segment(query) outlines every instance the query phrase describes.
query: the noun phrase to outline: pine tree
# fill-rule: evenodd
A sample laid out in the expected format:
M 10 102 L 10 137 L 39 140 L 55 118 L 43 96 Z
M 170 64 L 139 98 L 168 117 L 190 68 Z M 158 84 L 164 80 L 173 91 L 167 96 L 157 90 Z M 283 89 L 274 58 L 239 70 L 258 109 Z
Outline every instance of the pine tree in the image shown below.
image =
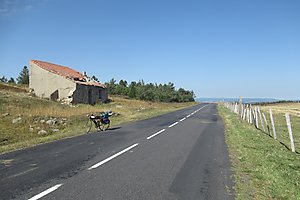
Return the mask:
M 17 83 L 20 84 L 24 84 L 28 85 L 29 83 L 29 71 L 27 67 L 28 66 L 24 66 L 21 72 L 20 73 L 18 78 L 17 79 Z
M 14 78 L 11 77 L 8 81 L 8 83 L 10 83 L 14 84 L 15 82 Z
M 0 78 L 0 82 L 5 83 L 7 83 L 8 80 L 7 79 L 5 76 L 2 76 L 2 78 Z

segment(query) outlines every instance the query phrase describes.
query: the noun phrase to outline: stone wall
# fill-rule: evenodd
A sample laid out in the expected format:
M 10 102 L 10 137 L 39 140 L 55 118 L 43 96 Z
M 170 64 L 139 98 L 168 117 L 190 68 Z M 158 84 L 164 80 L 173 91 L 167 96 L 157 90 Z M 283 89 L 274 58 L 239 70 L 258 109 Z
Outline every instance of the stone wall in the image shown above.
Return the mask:
M 108 97 L 106 89 L 99 87 L 80 84 L 77 83 L 76 90 L 73 95 L 73 99 L 72 103 L 85 103 L 92 104 L 92 105 L 98 102 L 104 102 L 106 101 Z

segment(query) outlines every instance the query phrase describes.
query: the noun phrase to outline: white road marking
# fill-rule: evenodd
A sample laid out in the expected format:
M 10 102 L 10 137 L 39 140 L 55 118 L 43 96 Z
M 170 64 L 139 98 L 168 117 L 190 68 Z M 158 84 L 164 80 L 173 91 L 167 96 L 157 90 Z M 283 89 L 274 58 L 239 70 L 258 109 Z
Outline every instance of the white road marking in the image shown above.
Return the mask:
M 11 178 L 15 178 L 15 177 L 23 175 L 34 170 L 38 169 L 40 167 L 36 167 L 29 169 L 17 174 L 7 177 L 7 179 Z M 5 177 L 4 179 L 6 179 Z
M 206 107 L 207 106 L 209 105 L 206 105 L 202 107 L 197 110 L 186 116 L 186 118 L 188 118 L 200 111 L 202 109 Z
M 181 119 L 180 122 L 184 121 L 186 118 L 185 117 Z
M 208 104 L 204 106 L 199 109 L 199 111 L 206 107 L 207 105 L 208 107 Z
M 146 138 L 148 140 L 156 136 L 165 131 L 165 129 L 163 129 L 154 134 Z
M 117 157 L 122 154 L 130 150 L 139 145 L 138 143 L 135 144 L 123 150 L 118 153 L 114 154 L 115 155 L 108 157 L 110 158 L 107 158 L 100 162 L 96 164 L 89 168 L 87 169 L 90 170 L 97 168 L 102 165 Z
M 178 122 L 176 122 L 172 124 L 168 127 L 170 128 L 178 124 Z
M 37 200 L 43 197 L 56 190 L 60 187 L 62 186 L 62 184 L 58 184 L 54 186 L 35 196 L 27 200 Z

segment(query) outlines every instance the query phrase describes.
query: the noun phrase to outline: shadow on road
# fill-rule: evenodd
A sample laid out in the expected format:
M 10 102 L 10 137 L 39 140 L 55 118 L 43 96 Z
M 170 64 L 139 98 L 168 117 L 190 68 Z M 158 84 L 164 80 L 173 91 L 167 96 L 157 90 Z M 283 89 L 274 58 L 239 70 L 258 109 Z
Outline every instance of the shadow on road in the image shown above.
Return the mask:
M 111 128 L 106 129 L 108 130 L 117 130 L 121 128 L 122 127 L 115 127 Z

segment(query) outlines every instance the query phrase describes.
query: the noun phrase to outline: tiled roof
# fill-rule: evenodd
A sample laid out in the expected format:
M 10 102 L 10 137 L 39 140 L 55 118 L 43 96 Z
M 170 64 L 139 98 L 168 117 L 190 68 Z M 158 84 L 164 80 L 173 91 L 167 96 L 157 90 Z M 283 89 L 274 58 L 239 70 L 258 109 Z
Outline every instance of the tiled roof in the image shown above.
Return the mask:
M 106 88 L 106 86 L 100 83 L 93 81 L 86 82 L 86 77 L 81 73 L 75 70 L 68 67 L 55 64 L 47 62 L 36 60 L 31 60 L 31 62 L 44 69 L 50 72 L 64 77 L 72 80 L 79 84 L 96 86 Z

